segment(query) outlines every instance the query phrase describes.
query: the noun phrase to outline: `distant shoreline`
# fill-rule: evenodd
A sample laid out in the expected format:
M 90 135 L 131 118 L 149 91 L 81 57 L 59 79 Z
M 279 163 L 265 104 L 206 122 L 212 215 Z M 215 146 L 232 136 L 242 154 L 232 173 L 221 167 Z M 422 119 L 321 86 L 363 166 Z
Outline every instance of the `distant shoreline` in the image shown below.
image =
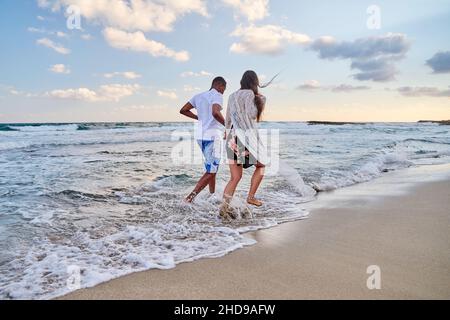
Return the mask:
M 307 121 L 308 126 L 309 125 L 349 125 L 347 124 L 354 125 L 361 125 L 374 124 L 378 122 L 343 122 L 323 121 Z M 443 125 L 450 125 L 450 120 L 420 120 L 416 122 L 410 122 L 413 123 L 433 123 Z M 387 123 L 399 123 L 397 122 L 384 122 Z
M 355 125 L 362 125 L 371 124 L 375 122 L 341 122 L 323 121 L 308 121 L 307 124 L 310 125 L 348 125 L 346 124 Z
M 32 126 L 51 125 L 56 126 L 60 125 L 81 124 L 93 124 L 91 125 L 100 124 L 144 124 L 155 123 L 159 124 L 182 123 L 191 123 L 194 121 L 141 121 L 137 122 L 131 121 L 101 121 L 97 122 L 87 121 L 77 121 L 73 122 L 0 122 L 0 126 L 5 126 L 9 125 L 16 126 Z M 434 123 L 444 125 L 450 125 L 450 120 L 430 120 L 408 121 L 383 121 L 361 122 L 337 121 L 318 121 L 314 120 L 308 121 L 301 120 L 297 121 L 288 120 L 284 121 L 275 121 L 262 121 L 268 123 L 305 123 L 311 125 L 347 125 L 345 124 L 356 125 L 375 124 L 388 123 L 397 124 L 406 123 L 410 124 L 417 123 Z
M 417 122 L 420 123 L 434 123 L 442 125 L 450 125 L 450 120 L 421 120 Z

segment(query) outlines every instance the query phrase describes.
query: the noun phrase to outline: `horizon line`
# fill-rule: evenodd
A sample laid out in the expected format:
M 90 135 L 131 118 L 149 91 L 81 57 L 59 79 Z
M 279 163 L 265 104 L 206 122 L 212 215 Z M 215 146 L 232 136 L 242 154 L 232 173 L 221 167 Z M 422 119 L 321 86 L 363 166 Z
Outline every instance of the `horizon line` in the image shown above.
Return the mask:
M 323 120 L 273 120 L 261 121 L 261 123 L 268 123 L 272 122 L 279 123 L 306 123 L 310 122 L 317 123 L 323 122 L 324 123 L 338 123 L 357 124 L 380 123 L 409 123 L 432 122 L 439 122 L 450 121 L 449 119 L 434 120 L 424 119 L 423 120 L 411 121 L 345 121 Z M 0 125 L 13 125 L 36 124 L 92 124 L 125 123 L 131 124 L 134 123 L 194 123 L 197 121 L 193 120 L 194 121 L 78 121 L 68 122 L 64 121 L 60 122 L 0 122 Z

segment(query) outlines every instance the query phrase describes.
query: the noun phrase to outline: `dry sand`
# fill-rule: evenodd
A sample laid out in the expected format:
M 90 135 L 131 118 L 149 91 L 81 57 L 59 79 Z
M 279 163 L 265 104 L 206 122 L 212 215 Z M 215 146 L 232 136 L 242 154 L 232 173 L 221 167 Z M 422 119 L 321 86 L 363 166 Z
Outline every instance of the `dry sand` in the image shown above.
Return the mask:
M 189 263 L 184 263 L 171 270 L 152 270 L 133 274 L 87 289 L 83 289 L 63 297 L 63 299 L 429 299 L 450 299 L 450 179 L 416 183 L 431 175 L 421 169 L 422 178 L 415 172 L 397 173 L 377 181 L 351 187 L 320 196 L 319 201 L 311 205 L 311 214 L 309 219 L 281 225 L 274 228 L 247 234 L 257 240 L 257 244 L 234 252 L 224 257 L 215 259 L 204 259 Z M 369 290 L 365 283 L 369 276 L 366 272 L 368 265 L 378 265 L 381 269 L 381 290 Z M 448 175 L 449 166 L 441 166 L 441 174 L 430 168 L 434 175 Z M 388 196 L 395 189 L 401 190 L 397 194 Z

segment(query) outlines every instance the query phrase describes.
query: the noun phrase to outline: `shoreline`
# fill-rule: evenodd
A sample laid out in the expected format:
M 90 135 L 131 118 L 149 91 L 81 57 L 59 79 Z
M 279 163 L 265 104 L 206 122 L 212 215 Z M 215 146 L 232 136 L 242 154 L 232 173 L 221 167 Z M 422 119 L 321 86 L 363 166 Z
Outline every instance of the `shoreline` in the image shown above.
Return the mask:
M 405 123 L 412 124 L 424 124 L 430 123 L 447 125 L 450 124 L 450 120 L 428 120 L 406 121 L 344 121 L 310 120 L 270 120 L 262 122 L 271 123 L 302 123 L 325 124 L 331 125 L 352 124 L 377 124 L 384 123 L 401 124 Z M 182 123 L 191 124 L 193 121 L 124 121 L 126 122 L 120 121 L 79 121 L 73 122 L 59 121 L 61 122 L 55 121 L 57 122 L 0 122 L 0 125 L 56 125 L 79 124 L 115 124 L 119 123 L 130 124 L 161 123 Z
M 276 227 L 247 233 L 248 237 L 256 240 L 257 244 L 235 251 L 221 258 L 204 259 L 178 264 L 175 268 L 167 270 L 153 269 L 120 277 L 87 289 L 81 289 L 56 299 L 323 299 L 422 299 L 427 298 L 450 299 L 449 283 L 450 255 L 448 251 L 450 239 L 446 228 L 450 215 L 445 208 L 450 207 L 450 164 L 417 167 L 392 172 L 374 180 L 319 195 L 319 199 L 309 204 L 310 215 L 309 219 L 281 224 Z M 382 290 L 368 290 L 366 286 L 366 268 L 373 264 L 380 265 L 382 276 Z M 397 192 L 391 192 L 394 186 Z

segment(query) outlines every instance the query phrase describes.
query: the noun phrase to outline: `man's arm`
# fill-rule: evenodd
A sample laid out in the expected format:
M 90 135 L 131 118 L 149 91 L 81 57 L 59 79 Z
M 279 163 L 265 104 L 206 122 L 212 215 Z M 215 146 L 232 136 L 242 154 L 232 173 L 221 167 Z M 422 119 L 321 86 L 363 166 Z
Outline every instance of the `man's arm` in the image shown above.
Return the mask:
M 225 121 L 223 116 L 221 112 L 222 107 L 218 104 L 213 104 L 212 109 L 212 113 L 214 118 L 220 123 L 225 126 Z
M 198 116 L 196 115 L 191 111 L 194 107 L 190 102 L 188 102 L 181 108 L 180 113 L 181 114 L 185 116 L 193 119 L 198 120 Z

